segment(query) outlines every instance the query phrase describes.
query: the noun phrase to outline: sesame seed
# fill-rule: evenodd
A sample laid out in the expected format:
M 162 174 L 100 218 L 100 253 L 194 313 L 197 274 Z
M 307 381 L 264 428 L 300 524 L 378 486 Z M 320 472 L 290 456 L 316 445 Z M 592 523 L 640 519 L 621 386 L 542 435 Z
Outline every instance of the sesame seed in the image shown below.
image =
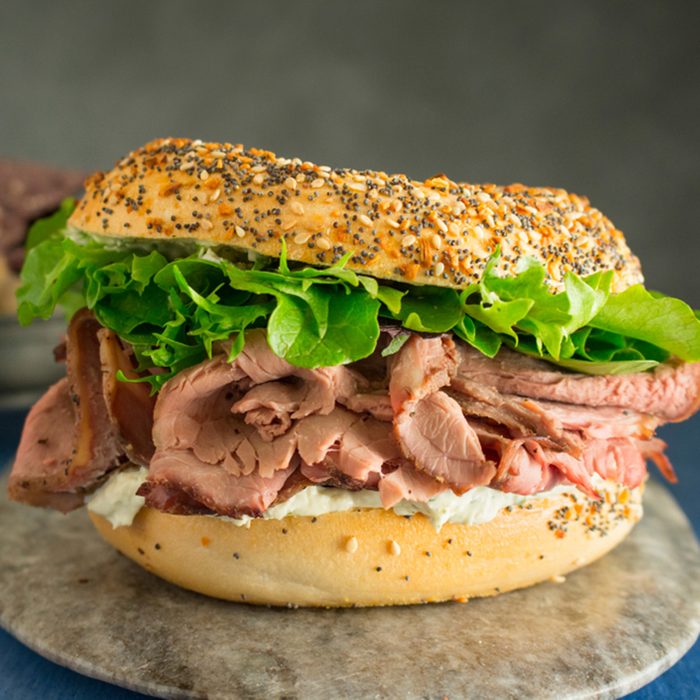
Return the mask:
M 294 238 L 294 242 L 300 245 L 302 245 L 306 243 L 309 239 L 311 235 L 309 232 L 303 232 L 299 234 Z
M 485 262 L 472 259 L 488 257 L 497 242 L 502 250 L 502 273 L 524 256 L 532 255 L 544 262 L 553 291 L 569 269 L 583 275 L 610 268 L 620 271 L 629 260 L 621 247 L 622 233 L 585 199 L 558 189 L 460 184 L 440 174 L 420 184 L 404 176 L 315 165 L 296 158 L 282 158 L 264 150 L 167 138 L 127 156 L 98 185 L 89 188 L 89 197 L 101 196 L 116 212 L 144 210 L 145 178 L 151 173 L 163 173 L 168 179 L 160 188 L 174 187 L 175 199 L 180 202 L 187 196 L 200 205 L 225 199 L 228 203 L 216 204 L 225 232 L 249 232 L 264 253 L 274 250 L 279 232 L 300 232 L 295 220 L 305 209 L 291 201 L 299 196 L 299 182 L 311 183 L 303 197 L 329 206 L 337 234 L 330 235 L 318 229 L 308 239 L 310 252 L 302 251 L 302 260 L 312 256 L 323 263 L 326 251 L 331 249 L 335 261 L 347 253 L 349 240 L 362 251 L 350 259 L 355 267 L 382 255 L 378 240 L 363 240 L 359 227 L 382 229 L 397 240 L 407 261 L 392 270 L 399 280 L 422 282 L 448 280 L 461 288 L 473 282 L 483 270 Z M 182 223 L 169 210 L 159 216 L 175 222 L 174 227 L 184 235 L 215 229 L 217 220 L 204 218 L 204 212 L 191 212 L 193 222 Z M 196 183 L 178 182 L 169 174 L 178 170 L 192 174 Z M 171 232 L 155 220 L 147 225 L 163 237 Z M 637 269 L 621 275 L 631 281 L 638 279 Z M 108 230 L 111 220 L 99 214 L 103 230 Z M 131 183 L 138 188 L 138 196 L 128 196 Z M 449 257 L 435 254 L 448 248 Z M 85 211 L 85 199 L 77 211 Z M 198 190 L 185 196 L 187 188 Z M 397 252 L 386 249 L 387 256 Z M 227 220 L 235 212 L 236 220 Z
M 561 584 L 565 582 L 566 578 L 562 575 L 555 575 L 550 578 L 551 583 Z
M 241 238 L 245 237 L 246 233 L 244 229 L 240 226 L 236 225 L 235 228 L 236 235 Z
M 401 547 L 400 546 L 396 541 L 392 540 L 388 542 L 388 549 L 390 553 L 391 554 L 396 556 L 400 555 L 401 551 Z
M 295 214 L 300 215 L 298 216 L 303 216 L 305 212 L 303 205 L 299 202 L 295 201 L 290 203 L 290 207 L 291 211 Z
M 320 237 L 316 242 L 319 248 L 323 250 L 329 250 L 331 247 L 331 243 L 324 237 Z
M 356 537 L 352 536 L 346 540 L 345 545 L 345 550 L 349 553 L 355 553 L 357 550 L 359 545 L 358 541 Z

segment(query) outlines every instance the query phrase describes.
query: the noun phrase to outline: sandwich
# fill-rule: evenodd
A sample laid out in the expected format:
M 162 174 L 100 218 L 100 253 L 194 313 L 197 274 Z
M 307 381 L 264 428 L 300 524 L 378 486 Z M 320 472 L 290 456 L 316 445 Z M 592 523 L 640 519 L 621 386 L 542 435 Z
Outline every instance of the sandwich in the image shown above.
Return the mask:
M 67 373 L 34 405 L 26 420 L 8 487 L 12 500 L 66 512 L 84 506 L 103 539 L 148 571 L 185 588 L 227 600 L 279 606 L 368 606 L 468 600 L 560 578 L 607 553 L 627 535 L 642 515 L 642 495 L 650 460 L 669 482 L 676 480 L 656 428 L 691 416 L 700 406 L 700 321 L 685 302 L 645 289 L 641 269 L 620 231 L 583 197 L 552 188 L 463 184 L 441 174 L 421 182 L 383 172 L 326 167 L 244 146 L 161 138 L 127 155 L 113 170 L 88 177 L 81 201 L 64 205 L 47 233 L 27 251 L 17 298 L 20 323 L 51 317 L 60 306 L 69 320 L 65 341 L 55 350 Z

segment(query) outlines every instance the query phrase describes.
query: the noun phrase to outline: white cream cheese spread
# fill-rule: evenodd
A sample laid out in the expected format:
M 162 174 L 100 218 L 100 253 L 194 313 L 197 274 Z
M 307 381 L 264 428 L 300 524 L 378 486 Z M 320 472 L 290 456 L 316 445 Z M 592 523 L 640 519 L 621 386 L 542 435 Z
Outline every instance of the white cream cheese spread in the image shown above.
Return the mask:
M 420 513 L 429 519 L 438 531 L 447 522 L 471 525 L 485 523 L 492 519 L 503 509 L 510 506 L 517 506 L 558 494 L 577 491 L 575 486 L 568 484 L 530 496 L 508 493 L 482 486 L 476 487 L 459 496 L 448 490 L 437 495 L 424 503 L 402 500 L 393 507 L 394 512 L 402 516 Z M 353 491 L 321 486 L 310 486 L 299 492 L 286 501 L 270 508 L 263 514 L 262 518 L 279 520 L 289 516 L 319 516 L 327 513 L 347 511 L 357 508 L 383 508 L 378 491 L 365 490 Z M 88 510 L 104 517 L 115 527 L 130 525 L 144 503 L 144 499 L 136 495 L 136 491 L 146 478 L 147 470 L 142 468 L 121 471 L 112 476 L 106 483 L 87 499 Z M 226 518 L 235 525 L 246 526 L 255 518 L 247 517 L 239 519 Z M 604 480 L 594 475 L 593 481 L 596 488 L 604 488 Z

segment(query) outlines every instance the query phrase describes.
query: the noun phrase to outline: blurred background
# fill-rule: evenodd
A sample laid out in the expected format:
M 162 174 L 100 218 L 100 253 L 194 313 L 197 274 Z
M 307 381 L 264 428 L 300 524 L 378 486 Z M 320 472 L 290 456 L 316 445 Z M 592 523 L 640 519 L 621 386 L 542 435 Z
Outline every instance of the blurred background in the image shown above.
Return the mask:
M 700 53 L 697 30 L 700 25 L 700 4 L 693 2 L 430 2 L 410 0 L 336 2 L 202 2 L 123 0 L 117 3 L 67 1 L 47 3 L 4 0 L 0 3 L 0 156 L 44 161 L 73 168 L 106 170 L 124 153 L 154 137 L 167 135 L 240 142 L 325 164 L 405 172 L 420 179 L 442 171 L 456 180 L 561 186 L 587 196 L 621 228 L 643 263 L 649 285 L 700 306 L 700 276 L 696 270 L 700 249 L 697 223 L 700 219 Z

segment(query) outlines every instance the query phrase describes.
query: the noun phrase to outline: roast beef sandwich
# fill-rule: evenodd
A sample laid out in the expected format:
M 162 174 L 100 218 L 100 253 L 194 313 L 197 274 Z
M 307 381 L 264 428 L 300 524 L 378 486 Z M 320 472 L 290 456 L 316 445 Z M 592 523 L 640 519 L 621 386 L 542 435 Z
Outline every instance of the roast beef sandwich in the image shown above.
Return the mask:
M 158 576 L 195 591 L 226 599 L 271 605 L 330 606 L 403 604 L 486 596 L 556 578 L 601 556 L 625 538 L 639 518 L 649 459 L 670 482 L 675 478 L 656 428 L 693 415 L 700 402 L 700 321 L 684 302 L 645 290 L 641 269 L 619 230 L 584 198 L 559 189 L 461 184 L 440 175 L 423 182 L 381 172 L 331 168 L 236 145 L 163 138 L 123 158 L 112 171 L 89 177 L 84 197 L 27 253 L 18 298 L 21 323 L 51 316 L 59 304 L 70 318 L 65 344 L 56 349 L 67 375 L 48 390 L 28 415 L 8 489 L 15 501 L 67 511 L 85 505 L 98 532 L 121 552 Z

